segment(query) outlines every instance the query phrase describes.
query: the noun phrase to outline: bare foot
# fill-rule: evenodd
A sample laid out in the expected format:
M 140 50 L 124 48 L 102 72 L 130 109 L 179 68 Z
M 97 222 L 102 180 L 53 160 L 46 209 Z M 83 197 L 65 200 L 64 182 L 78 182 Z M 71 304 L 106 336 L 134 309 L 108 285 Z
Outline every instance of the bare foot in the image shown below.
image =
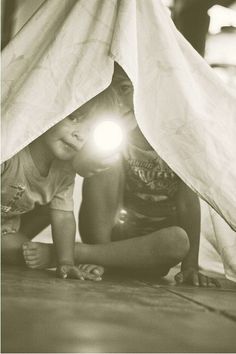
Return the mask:
M 78 267 L 78 269 L 84 271 L 86 273 L 90 273 L 98 276 L 98 279 L 98 280 L 102 280 L 100 279 L 99 278 L 101 278 L 104 272 L 104 268 L 101 266 L 90 264 L 80 264 L 76 267 Z
M 53 253 L 53 245 L 51 244 L 42 243 L 38 242 L 25 242 L 22 247 L 23 249 L 23 254 L 25 261 L 26 265 L 30 268 L 37 269 L 43 269 L 51 267 L 55 267 L 55 259 Z

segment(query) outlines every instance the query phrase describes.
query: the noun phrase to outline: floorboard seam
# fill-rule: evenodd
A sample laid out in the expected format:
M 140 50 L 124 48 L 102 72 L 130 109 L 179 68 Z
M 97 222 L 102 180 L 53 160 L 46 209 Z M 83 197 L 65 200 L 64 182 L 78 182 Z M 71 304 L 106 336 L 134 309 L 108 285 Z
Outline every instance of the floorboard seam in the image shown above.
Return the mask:
M 213 307 L 205 304 L 201 302 L 188 297 L 188 296 L 181 294 L 173 290 L 163 287 L 161 287 L 167 291 L 187 300 L 196 304 L 202 307 L 203 307 L 211 312 L 213 312 L 217 314 L 221 315 L 233 321 L 234 322 L 236 322 L 236 316 L 230 314 L 224 310 L 220 310 Z

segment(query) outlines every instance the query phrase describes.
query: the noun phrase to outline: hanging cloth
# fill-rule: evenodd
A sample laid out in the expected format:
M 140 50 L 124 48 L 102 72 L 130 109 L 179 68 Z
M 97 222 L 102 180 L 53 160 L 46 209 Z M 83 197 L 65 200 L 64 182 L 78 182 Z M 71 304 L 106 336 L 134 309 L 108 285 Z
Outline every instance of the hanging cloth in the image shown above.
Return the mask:
M 176 29 L 167 10 L 160 0 L 49 0 L 45 2 L 4 50 L 2 57 L 3 74 L 2 135 L 2 157 L 3 161 L 9 158 L 84 103 L 103 90 L 111 83 L 114 61 L 119 62 L 130 78 L 134 87 L 134 104 L 135 114 L 139 125 L 146 138 L 166 163 L 204 200 L 208 202 L 226 221 L 235 231 L 236 222 L 236 100 L 212 70 Z

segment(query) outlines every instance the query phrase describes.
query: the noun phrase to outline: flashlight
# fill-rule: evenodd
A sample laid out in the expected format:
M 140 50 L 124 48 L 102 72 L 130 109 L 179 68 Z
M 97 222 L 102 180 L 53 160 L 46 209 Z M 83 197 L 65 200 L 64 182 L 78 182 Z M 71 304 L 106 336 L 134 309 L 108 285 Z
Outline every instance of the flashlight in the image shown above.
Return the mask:
M 75 171 L 80 175 L 84 177 L 89 177 L 94 174 L 110 168 L 111 165 L 117 162 L 120 157 L 120 151 L 122 147 L 125 140 L 125 130 L 121 129 L 123 128 L 121 123 L 115 120 L 108 119 L 104 119 L 95 126 L 93 130 L 89 140 L 84 146 L 76 155 L 73 159 L 72 164 Z
M 106 153 L 112 152 L 120 148 L 122 144 L 124 139 L 124 135 L 123 131 L 121 127 L 117 122 L 110 120 L 105 120 L 98 124 L 95 128 L 93 134 L 93 140 L 95 145 L 101 152 Z

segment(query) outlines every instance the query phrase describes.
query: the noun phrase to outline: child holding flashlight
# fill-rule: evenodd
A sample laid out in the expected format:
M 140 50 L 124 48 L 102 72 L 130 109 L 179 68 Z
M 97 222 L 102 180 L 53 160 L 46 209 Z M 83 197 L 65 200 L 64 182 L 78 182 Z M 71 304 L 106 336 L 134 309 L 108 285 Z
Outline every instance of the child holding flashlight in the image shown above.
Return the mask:
M 162 276 L 167 274 L 170 268 L 181 262 L 181 271 L 174 277 L 178 284 L 185 283 L 197 286 L 218 286 L 217 281 L 198 272 L 198 257 L 200 233 L 200 207 L 197 195 L 187 186 L 180 179 L 158 155 L 152 148 L 142 134 L 137 126 L 129 135 L 129 141 L 123 152 L 123 158 L 109 169 L 84 180 L 82 205 L 80 211 L 79 223 L 80 233 L 83 241 L 94 245 L 93 253 L 87 251 L 87 256 L 95 262 L 107 266 L 143 271 L 144 270 L 155 270 L 158 275 Z M 133 92 L 131 83 L 122 69 L 117 66 L 113 81 L 122 103 L 123 116 L 133 116 Z M 88 245 L 83 245 L 85 250 Z

